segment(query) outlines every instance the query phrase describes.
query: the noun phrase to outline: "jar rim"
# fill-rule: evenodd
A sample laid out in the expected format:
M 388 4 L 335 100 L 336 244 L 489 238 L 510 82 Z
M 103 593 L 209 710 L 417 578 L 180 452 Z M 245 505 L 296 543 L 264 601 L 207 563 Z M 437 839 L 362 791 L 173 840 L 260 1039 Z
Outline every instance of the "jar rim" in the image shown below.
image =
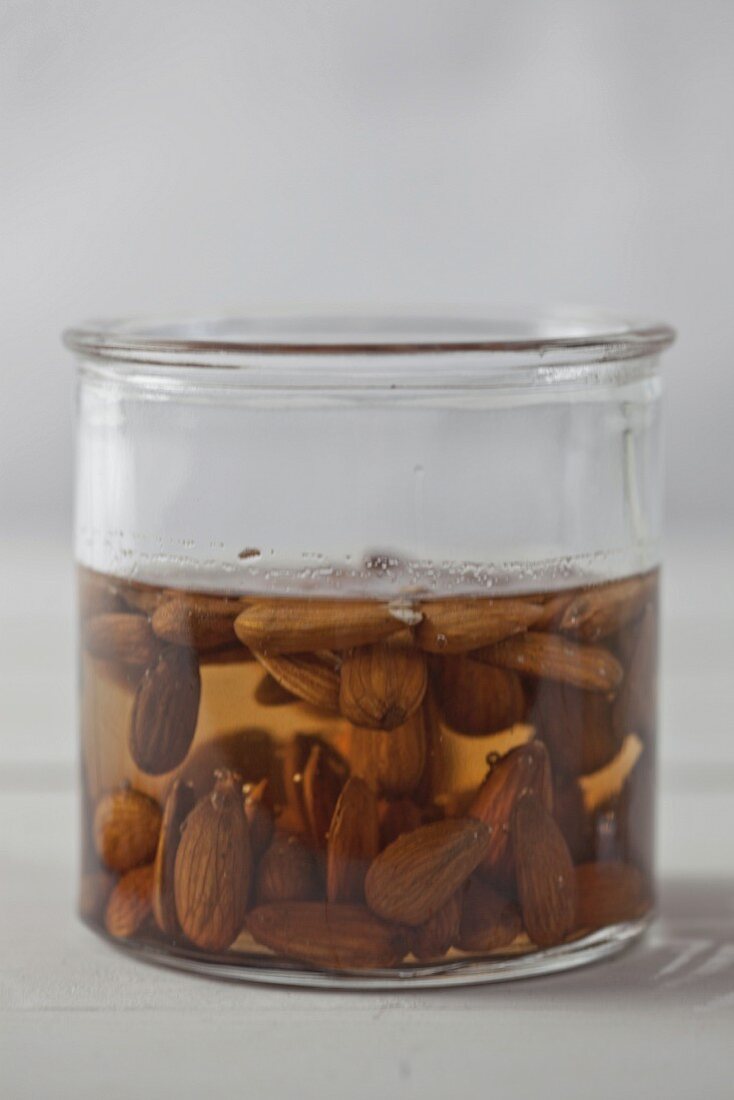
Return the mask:
M 445 309 L 374 313 L 353 310 L 333 313 L 284 311 L 248 316 L 131 318 L 90 321 L 64 331 L 64 344 L 82 358 L 157 368 L 212 368 L 269 374 L 280 365 L 290 374 L 298 357 L 299 383 L 308 385 L 312 366 L 316 376 L 339 374 L 339 382 L 389 382 L 391 372 L 407 384 L 428 372 L 435 382 L 439 374 L 444 384 L 466 384 L 466 371 L 483 384 L 517 383 L 519 373 L 542 378 L 590 373 L 586 381 L 598 380 L 598 364 L 608 365 L 603 375 L 609 380 L 609 367 L 632 360 L 646 361 L 673 343 L 675 331 L 664 323 L 583 308 L 558 307 L 551 309 Z M 355 370 L 353 379 L 344 378 L 352 366 Z M 623 373 L 629 381 L 629 366 Z

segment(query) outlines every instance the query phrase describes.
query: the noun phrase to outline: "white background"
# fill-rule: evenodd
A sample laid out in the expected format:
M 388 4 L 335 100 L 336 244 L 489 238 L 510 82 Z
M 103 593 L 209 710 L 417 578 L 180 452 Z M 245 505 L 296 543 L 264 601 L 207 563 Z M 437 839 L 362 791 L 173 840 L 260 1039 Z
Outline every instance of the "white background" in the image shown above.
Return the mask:
M 86 316 L 177 310 L 254 311 L 266 304 L 585 303 L 658 316 L 678 326 L 681 340 L 667 357 L 668 517 L 671 532 L 734 524 L 734 473 L 732 469 L 734 230 L 734 4 L 726 0 L 127 0 L 0 0 L 0 531 L 43 529 L 65 537 L 71 523 L 72 367 L 58 340 L 61 328 Z

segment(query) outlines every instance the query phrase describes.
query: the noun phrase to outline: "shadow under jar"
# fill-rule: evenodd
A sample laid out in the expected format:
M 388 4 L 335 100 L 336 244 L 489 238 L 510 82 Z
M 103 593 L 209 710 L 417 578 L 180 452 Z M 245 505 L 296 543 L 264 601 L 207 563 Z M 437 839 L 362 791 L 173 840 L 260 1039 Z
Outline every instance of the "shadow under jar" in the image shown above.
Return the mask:
M 93 325 L 65 334 L 78 359 L 76 549 L 79 571 L 82 845 L 81 914 L 92 928 L 147 959 L 229 977 L 302 984 L 383 987 L 492 981 L 565 969 L 611 954 L 644 932 L 654 905 L 653 842 L 660 502 L 659 355 L 672 341 L 672 330 L 595 313 L 545 316 L 298 317 Z

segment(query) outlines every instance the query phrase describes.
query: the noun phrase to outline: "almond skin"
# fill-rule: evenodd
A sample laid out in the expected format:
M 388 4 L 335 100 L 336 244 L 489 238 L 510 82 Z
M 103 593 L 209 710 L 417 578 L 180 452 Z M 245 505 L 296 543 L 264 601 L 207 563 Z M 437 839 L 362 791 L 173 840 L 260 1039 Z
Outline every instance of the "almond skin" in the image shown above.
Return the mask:
M 318 708 L 337 712 L 339 708 L 340 677 L 334 667 L 314 654 L 293 655 L 289 657 L 260 654 L 256 652 L 256 657 L 267 671 L 286 692 Z
M 486 952 L 498 950 L 511 944 L 522 931 L 522 920 L 519 909 L 515 903 L 495 890 L 481 878 L 475 876 L 468 883 L 463 897 L 460 929 L 457 944 L 462 950 L 469 952 Z
M 497 667 L 513 670 L 525 675 L 562 681 L 582 689 L 610 694 L 616 691 L 624 677 L 622 667 L 612 653 L 600 646 L 582 645 L 556 635 L 533 631 L 476 651 L 472 654 L 473 658 Z
M 486 735 L 506 729 L 521 721 L 525 711 L 525 697 L 520 676 L 515 672 L 484 665 L 464 657 L 445 657 L 433 663 L 431 670 L 436 699 L 443 718 L 454 731 L 467 735 Z
M 367 870 L 379 850 L 379 824 L 376 797 L 365 781 L 352 776 L 341 791 L 328 832 L 326 870 L 327 898 L 328 902 L 347 902 L 360 903 L 364 901 L 364 882 Z
M 318 848 L 324 848 L 326 837 L 346 776 L 338 760 L 338 755 L 317 743 L 311 750 L 303 772 L 302 783 L 303 806 L 307 828 L 312 842 Z
M 378 805 L 378 809 L 380 828 L 380 848 L 386 847 L 404 833 L 413 831 L 424 823 L 422 811 L 412 800 L 404 798 L 392 801 L 381 801 Z
M 153 631 L 147 618 L 142 615 L 118 612 L 97 615 L 90 619 L 85 626 L 84 639 L 86 648 L 93 657 L 104 660 L 117 662 L 134 667 L 146 667 L 155 661 L 160 651 L 160 644 Z
M 555 772 L 574 776 L 594 771 L 609 762 L 619 748 L 619 740 L 614 728 L 611 705 L 606 697 L 598 692 L 583 691 L 559 682 L 545 681 L 540 684 L 529 719 L 537 727 L 538 735 L 547 746 Z
M 654 574 L 629 578 L 615 582 L 590 588 L 576 596 L 567 607 L 560 623 L 560 630 L 584 641 L 595 641 L 616 632 L 639 616 L 654 595 L 656 580 Z
M 414 926 L 423 925 L 440 910 L 473 872 L 486 855 L 492 833 L 484 823 L 467 819 L 447 819 L 417 829 L 398 838 L 372 862 L 365 881 L 365 895 L 370 909 L 383 919 Z
M 576 884 L 574 868 L 568 848 L 559 827 L 539 797 L 531 793 L 523 793 L 518 800 L 513 815 L 513 840 L 519 901 L 525 928 L 532 941 L 539 947 L 549 947 L 561 942 L 576 925 Z
M 211 794 L 201 799 L 185 821 L 175 860 L 174 879 L 176 910 L 181 929 L 191 942 L 204 949 L 215 951 L 229 947 L 243 928 L 250 886 L 251 856 L 247 822 L 244 813 L 241 786 L 231 772 L 220 772 Z
M 340 708 L 343 715 L 356 726 L 377 729 L 392 730 L 406 722 L 422 703 L 427 688 L 427 668 L 424 655 L 419 650 L 385 645 L 375 645 L 349 650 L 342 663 L 340 688 Z
M 412 793 L 420 783 L 424 770 L 426 754 L 426 735 L 423 712 L 419 709 L 406 723 L 389 731 L 353 728 L 349 741 L 349 757 L 353 772 L 366 780 L 369 785 L 380 794 L 395 798 Z
M 140 792 L 128 787 L 124 787 L 103 796 L 96 807 L 93 826 L 95 847 L 105 866 L 119 873 L 124 873 L 141 864 L 150 862 L 155 856 L 161 823 L 161 810 L 155 801 Z
M 299 599 L 274 600 L 256 600 L 235 619 L 235 632 L 244 644 L 264 654 L 276 654 L 311 653 L 318 650 L 336 650 L 372 643 L 404 629 L 404 623 L 392 615 L 388 607 L 375 601 L 350 601 Z
M 511 883 L 514 875 L 514 854 L 511 840 L 513 812 L 517 801 L 522 793 L 529 790 L 538 793 L 549 810 L 552 805 L 552 782 L 547 751 L 541 742 L 531 742 L 511 751 L 493 765 L 468 810 L 468 816 L 483 822 L 491 828 L 491 837 L 487 854 L 481 865 L 482 872 L 502 884 Z
M 644 878 L 635 866 L 616 861 L 604 863 L 597 862 L 581 864 L 575 868 L 577 895 L 577 927 L 581 929 L 594 929 L 639 918 L 649 906 L 648 894 Z
M 348 904 L 328 905 L 322 902 L 292 902 L 259 906 L 250 913 L 247 922 L 248 930 L 256 941 L 277 953 L 318 967 L 332 969 L 363 969 L 392 967 L 398 964 L 407 952 L 406 930 L 379 920 L 363 907 Z
M 461 917 L 461 892 L 456 892 L 447 903 L 424 924 L 414 929 L 410 940 L 412 952 L 419 961 L 427 961 L 444 955 L 458 940 Z
M 304 846 L 298 838 L 292 836 L 276 835 L 262 857 L 257 872 L 255 888 L 255 896 L 257 905 L 279 902 L 316 900 L 320 893 L 313 856 Z
M 456 598 L 428 602 L 421 605 L 422 620 L 416 628 L 415 635 L 418 645 L 427 652 L 438 654 L 458 654 L 489 645 L 526 630 L 542 615 L 542 607 L 523 600 L 510 599 Z
M 180 935 L 181 931 L 176 912 L 174 889 L 174 873 L 176 854 L 184 821 L 194 807 L 195 799 L 193 788 L 177 778 L 170 789 L 164 807 L 162 821 L 154 864 L 154 878 L 152 894 L 153 913 L 158 927 L 165 933 L 173 937 Z
M 105 927 L 108 933 L 117 938 L 129 938 L 136 934 L 150 915 L 152 906 L 153 868 L 150 864 L 130 870 L 121 878 L 110 895 L 105 914 Z
M 194 736 L 198 717 L 201 686 L 198 662 L 190 652 L 182 648 L 171 646 L 163 651 L 155 664 L 147 670 L 138 687 L 132 711 L 129 744 L 131 756 L 140 769 L 150 775 L 159 775 L 170 771 L 184 761 Z
M 198 651 L 205 651 L 236 642 L 234 630 L 234 620 L 244 607 L 241 600 L 218 597 L 181 594 L 165 600 L 154 610 L 152 617 L 152 629 L 162 641 L 172 644 L 189 647 Z

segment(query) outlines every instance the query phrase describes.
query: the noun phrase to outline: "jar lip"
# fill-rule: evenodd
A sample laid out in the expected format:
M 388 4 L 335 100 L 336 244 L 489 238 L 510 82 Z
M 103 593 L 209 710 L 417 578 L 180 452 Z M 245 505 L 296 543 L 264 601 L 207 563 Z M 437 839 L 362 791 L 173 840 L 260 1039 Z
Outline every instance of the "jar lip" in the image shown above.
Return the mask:
M 354 381 L 380 374 L 383 382 L 391 368 L 407 380 L 406 372 L 421 374 L 421 364 L 434 376 L 440 371 L 446 384 L 471 364 L 471 373 L 486 383 L 496 376 L 523 371 L 573 368 L 649 358 L 670 345 L 676 334 L 667 324 L 582 308 L 561 307 L 552 309 L 444 309 L 374 313 L 355 310 L 325 313 L 281 311 L 248 316 L 128 318 L 91 321 L 64 331 L 65 345 L 83 358 L 156 367 L 212 368 L 249 371 L 281 365 L 291 370 L 297 357 L 301 384 L 308 384 L 309 367 L 332 374 L 337 369 L 344 383 L 345 368 L 360 366 Z

